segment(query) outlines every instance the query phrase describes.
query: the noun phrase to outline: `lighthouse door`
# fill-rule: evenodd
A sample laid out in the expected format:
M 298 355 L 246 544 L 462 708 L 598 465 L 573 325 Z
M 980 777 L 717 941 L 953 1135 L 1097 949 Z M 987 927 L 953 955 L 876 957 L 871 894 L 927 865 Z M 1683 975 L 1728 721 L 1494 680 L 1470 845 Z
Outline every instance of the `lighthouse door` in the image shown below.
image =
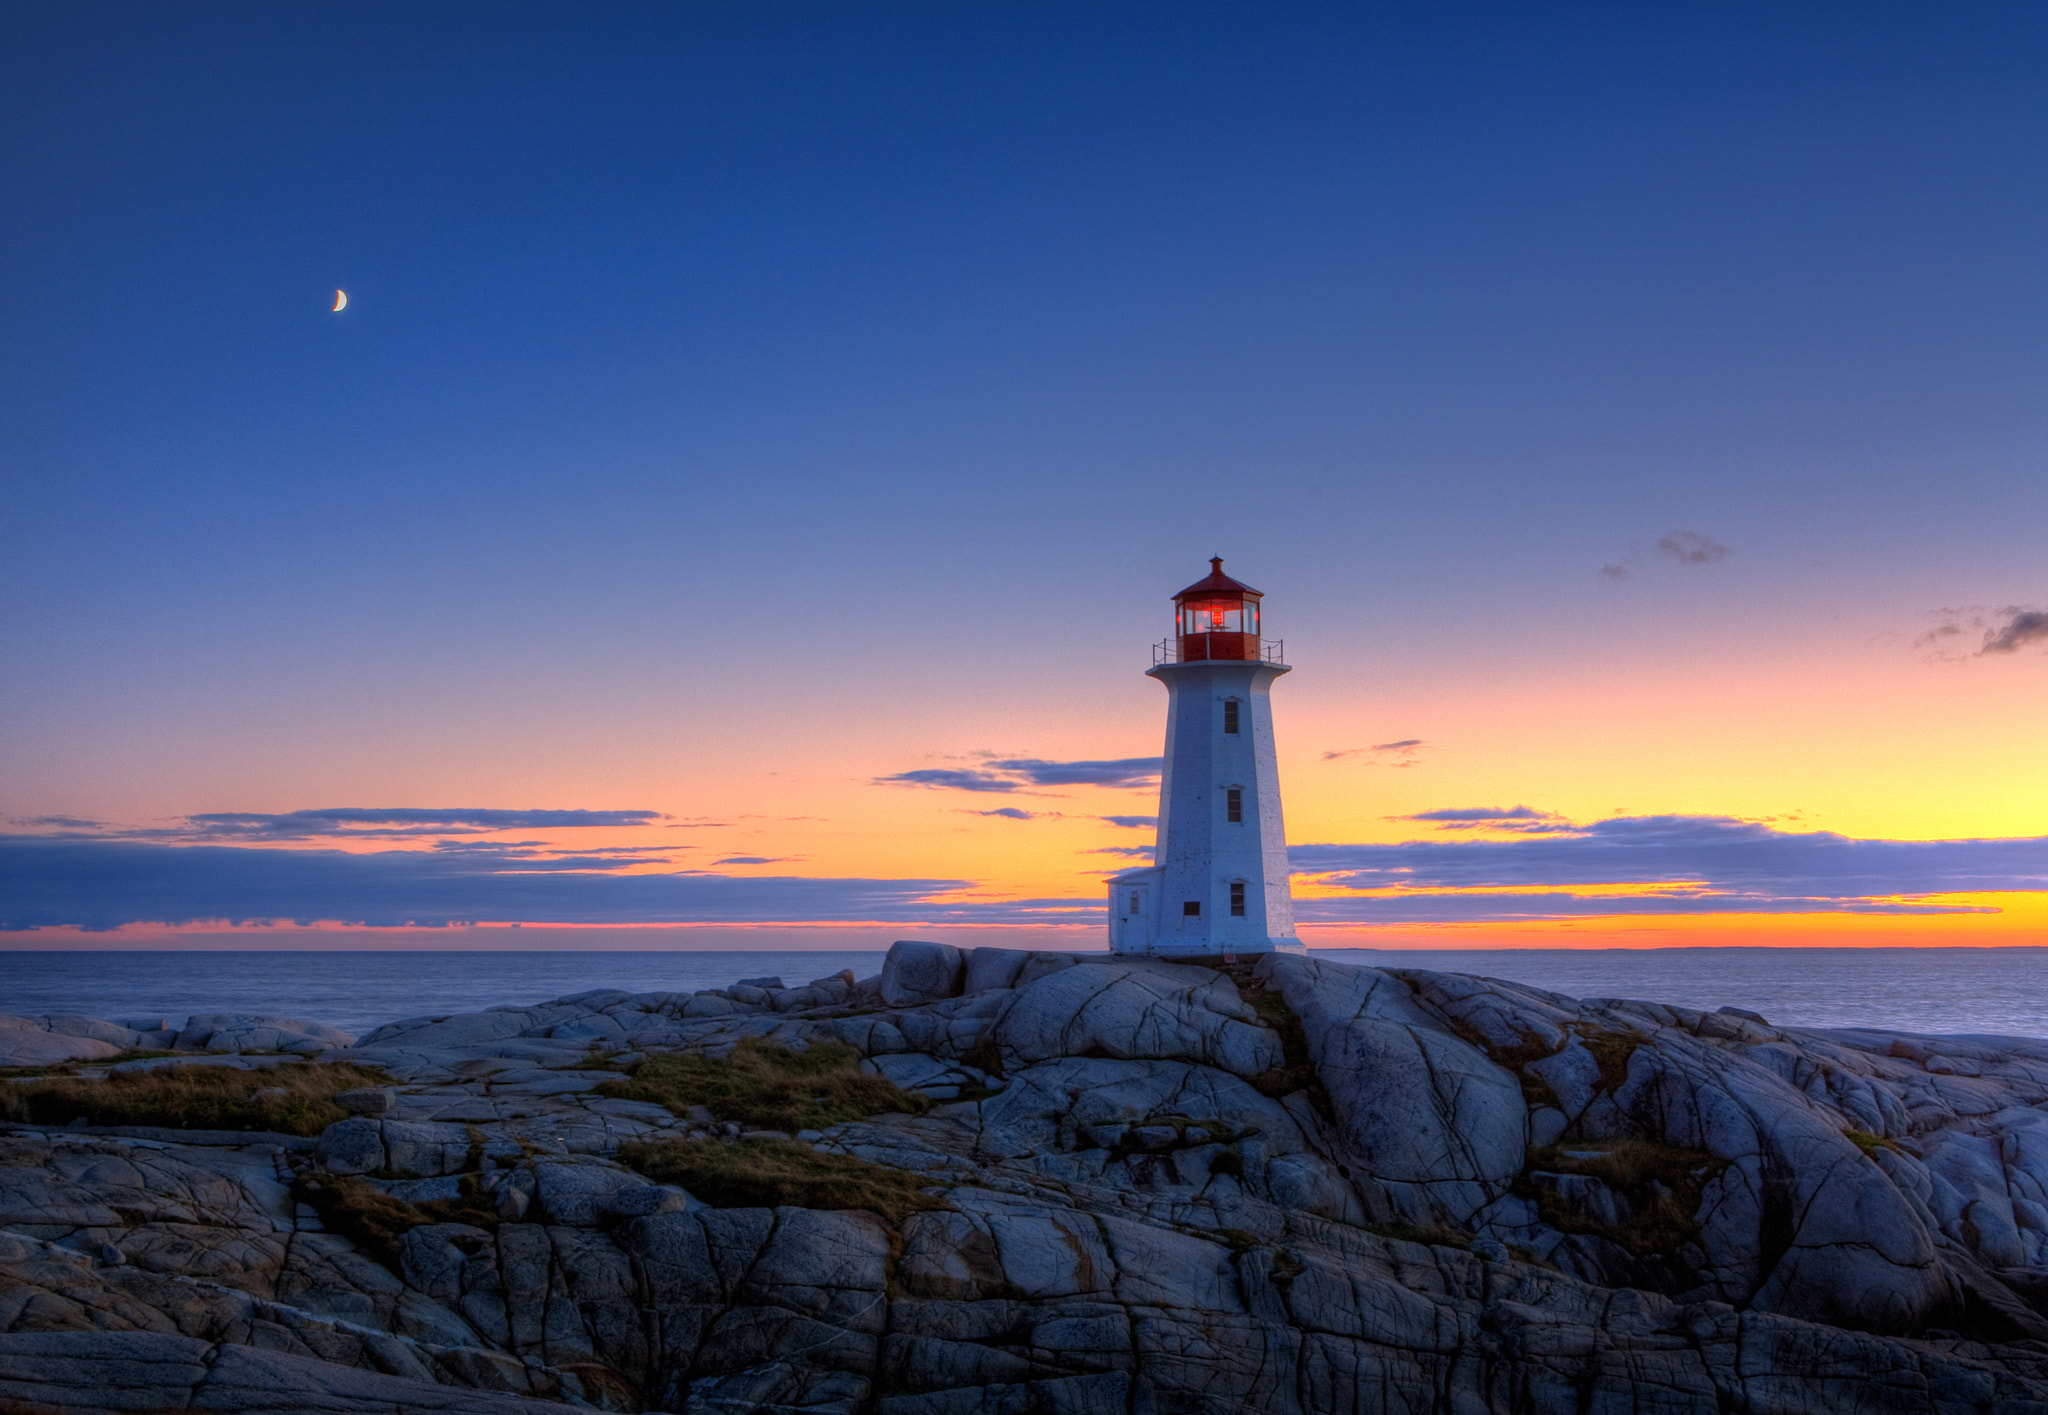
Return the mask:
M 1157 868 L 1127 873 L 1109 882 L 1108 902 L 1111 946 L 1115 951 L 1127 953 L 1149 952 L 1157 930 L 1153 904 L 1153 894 L 1158 885 L 1160 872 Z

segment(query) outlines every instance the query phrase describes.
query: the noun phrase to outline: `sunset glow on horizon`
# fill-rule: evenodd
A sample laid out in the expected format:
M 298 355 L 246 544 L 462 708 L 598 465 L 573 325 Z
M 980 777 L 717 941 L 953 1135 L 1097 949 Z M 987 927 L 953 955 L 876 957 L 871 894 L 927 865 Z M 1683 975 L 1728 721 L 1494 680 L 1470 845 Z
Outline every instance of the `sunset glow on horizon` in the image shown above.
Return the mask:
M 1282 13 L 1207 6 L 562 11 L 499 27 L 459 9 L 197 25 L 139 6 L 112 28 L 58 8 L 15 17 L 0 92 L 22 142 L 4 243 L 9 511 L 0 538 L 0 949 L 195 947 L 848 947 L 906 936 L 1104 948 L 1103 880 L 1150 861 L 1167 698 L 1144 674 L 1180 589 L 1215 555 L 1265 594 L 1262 626 L 1293 667 L 1271 690 L 1298 916 L 1311 947 L 2048 946 L 2048 349 L 2042 15 L 1997 7 L 1945 11 L 1304 8 Z

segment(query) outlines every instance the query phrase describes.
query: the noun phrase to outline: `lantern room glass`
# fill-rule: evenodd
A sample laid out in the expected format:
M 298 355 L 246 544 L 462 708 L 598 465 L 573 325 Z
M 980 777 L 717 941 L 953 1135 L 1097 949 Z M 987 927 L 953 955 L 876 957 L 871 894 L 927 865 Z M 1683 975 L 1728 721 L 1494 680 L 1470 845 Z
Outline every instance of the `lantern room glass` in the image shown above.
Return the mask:
M 1183 635 L 1222 633 L 1257 635 L 1259 631 L 1258 602 L 1239 599 L 1215 599 L 1184 602 L 1180 608 L 1178 632 Z

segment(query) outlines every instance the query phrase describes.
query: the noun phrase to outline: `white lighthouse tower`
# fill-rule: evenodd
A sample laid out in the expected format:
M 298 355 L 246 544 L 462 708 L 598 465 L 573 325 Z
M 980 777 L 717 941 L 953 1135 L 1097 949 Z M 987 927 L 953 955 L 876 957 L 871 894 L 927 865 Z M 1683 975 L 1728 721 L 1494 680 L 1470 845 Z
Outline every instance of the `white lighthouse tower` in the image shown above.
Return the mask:
M 1183 957 L 1302 950 L 1295 931 L 1270 702 L 1270 684 L 1288 669 L 1279 642 L 1260 639 L 1260 593 L 1223 574 L 1219 556 L 1209 576 L 1175 595 L 1176 635 L 1156 647 L 1150 675 L 1165 684 L 1169 699 L 1155 866 L 1116 875 L 1108 882 L 1111 948 L 1117 954 Z

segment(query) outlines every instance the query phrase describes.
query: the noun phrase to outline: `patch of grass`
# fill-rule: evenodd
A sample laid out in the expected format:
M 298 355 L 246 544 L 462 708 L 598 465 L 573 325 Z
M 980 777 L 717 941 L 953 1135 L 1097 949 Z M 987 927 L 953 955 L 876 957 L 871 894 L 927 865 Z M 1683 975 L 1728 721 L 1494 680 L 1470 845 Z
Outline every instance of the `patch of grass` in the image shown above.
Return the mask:
M 1576 1030 L 1582 1043 L 1592 1055 L 1599 1069 L 1600 1077 L 1599 1090 L 1612 1092 L 1620 1087 L 1626 1079 L 1630 1059 L 1644 1038 L 1632 1031 L 1603 1029 L 1589 1026 L 1580 1026 Z
M 1237 1256 L 1263 1246 L 1262 1239 L 1247 1230 L 1231 1227 L 1216 1228 L 1204 1230 L 1202 1236 L 1223 1242 Z
M 103 1068 L 134 1060 L 151 1059 L 175 1056 L 179 1053 L 166 1050 L 125 1050 L 113 1056 L 91 1060 L 77 1060 L 38 1066 L 16 1066 L 0 1067 L 0 1079 L 31 1078 L 57 1078 L 75 1075 L 83 1068 Z
M 153 1071 L 113 1073 L 98 1081 L 60 1078 L 0 1086 L 0 1120 L 60 1127 L 80 1118 L 93 1125 L 265 1131 L 310 1137 L 348 1114 L 330 1099 L 340 1091 L 391 1084 L 391 1078 L 379 1069 L 352 1064 L 294 1064 L 263 1070 L 242 1070 L 219 1066 L 176 1066 Z
M 931 1108 L 930 1099 L 906 1092 L 885 1078 L 860 1073 L 861 1051 L 844 1043 L 820 1041 L 801 1053 L 748 1038 L 739 1043 L 728 1058 L 717 1059 L 690 1052 L 652 1056 L 630 1066 L 629 1081 L 604 1083 L 597 1089 L 603 1096 L 660 1104 L 682 1116 L 694 1105 L 704 1105 L 717 1119 L 793 1133 L 890 1112 L 920 1114 Z
M 940 1200 L 919 1192 L 919 1176 L 845 1156 L 821 1153 L 791 1141 L 752 1136 L 729 1144 L 713 1140 L 636 1142 L 623 1145 L 617 1154 L 620 1162 L 655 1181 L 679 1185 L 707 1203 L 720 1207 L 769 1207 L 786 1205 L 823 1210 L 871 1209 L 894 1225 L 913 1212 L 949 1207 Z
M 1549 1045 L 1534 1034 L 1524 1032 L 1518 1041 L 1511 1045 L 1495 1045 L 1477 1027 L 1460 1019 L 1448 1019 L 1455 1034 L 1497 1063 L 1508 1069 L 1516 1070 L 1529 1063 L 1553 1055 L 1558 1048 Z
M 1867 1155 L 1874 1157 L 1881 1151 L 1901 1152 L 1899 1146 L 1892 1140 L 1867 1132 L 1852 1129 L 1845 1132 L 1845 1136 L 1862 1151 Z
M 1531 1063 L 1554 1055 L 1559 1048 L 1550 1046 L 1534 1034 L 1524 1033 L 1516 1044 L 1496 1047 L 1474 1026 L 1459 1019 L 1449 1019 L 1454 1033 L 1498 1064 L 1514 1073 L 1529 1107 L 1533 1109 L 1546 1106 L 1562 1110 L 1561 1101 L 1552 1087 L 1539 1076 L 1522 1069 Z
M 1258 987 L 1247 977 L 1238 979 L 1240 996 L 1280 1038 L 1283 1049 L 1282 1065 L 1250 1079 L 1250 1084 L 1263 1095 L 1277 1099 L 1298 1091 L 1306 1092 L 1312 1107 L 1327 1120 L 1333 1115 L 1328 1094 L 1310 1057 L 1305 1031 L 1299 1018 L 1278 991 Z
M 1364 1225 L 1367 1230 L 1382 1237 L 1432 1246 L 1446 1246 L 1465 1250 L 1470 1248 L 1472 1240 L 1470 1235 L 1442 1225 L 1418 1226 L 1403 1222 Z
M 325 1228 L 353 1240 L 359 1248 L 395 1271 L 405 1231 L 429 1223 L 460 1223 L 491 1230 L 500 1223 L 475 1174 L 462 1175 L 462 1192 L 457 1199 L 416 1204 L 403 1201 L 354 1176 L 319 1175 L 301 1178 L 294 1186 L 294 1198 L 313 1207 Z
M 1003 1078 L 1005 1073 L 1000 1047 L 991 1035 L 984 1034 L 982 1038 L 961 1053 L 960 1062 L 994 1077 Z
M 1563 1111 L 1563 1103 L 1553 1087 L 1539 1075 L 1518 1069 L 1515 1074 L 1526 1104 L 1532 1110 L 1546 1107 Z
M 1591 1176 L 1628 1199 L 1632 1214 L 1618 1226 L 1602 1223 L 1554 1193 L 1524 1182 L 1520 1191 L 1536 1199 L 1542 1221 L 1561 1232 L 1590 1234 L 1608 1238 L 1638 1257 L 1670 1256 L 1700 1236 L 1696 1215 L 1707 1183 L 1726 1164 L 1706 1152 L 1644 1140 L 1632 1140 L 1597 1147 L 1579 1143 L 1530 1150 L 1528 1169 Z

